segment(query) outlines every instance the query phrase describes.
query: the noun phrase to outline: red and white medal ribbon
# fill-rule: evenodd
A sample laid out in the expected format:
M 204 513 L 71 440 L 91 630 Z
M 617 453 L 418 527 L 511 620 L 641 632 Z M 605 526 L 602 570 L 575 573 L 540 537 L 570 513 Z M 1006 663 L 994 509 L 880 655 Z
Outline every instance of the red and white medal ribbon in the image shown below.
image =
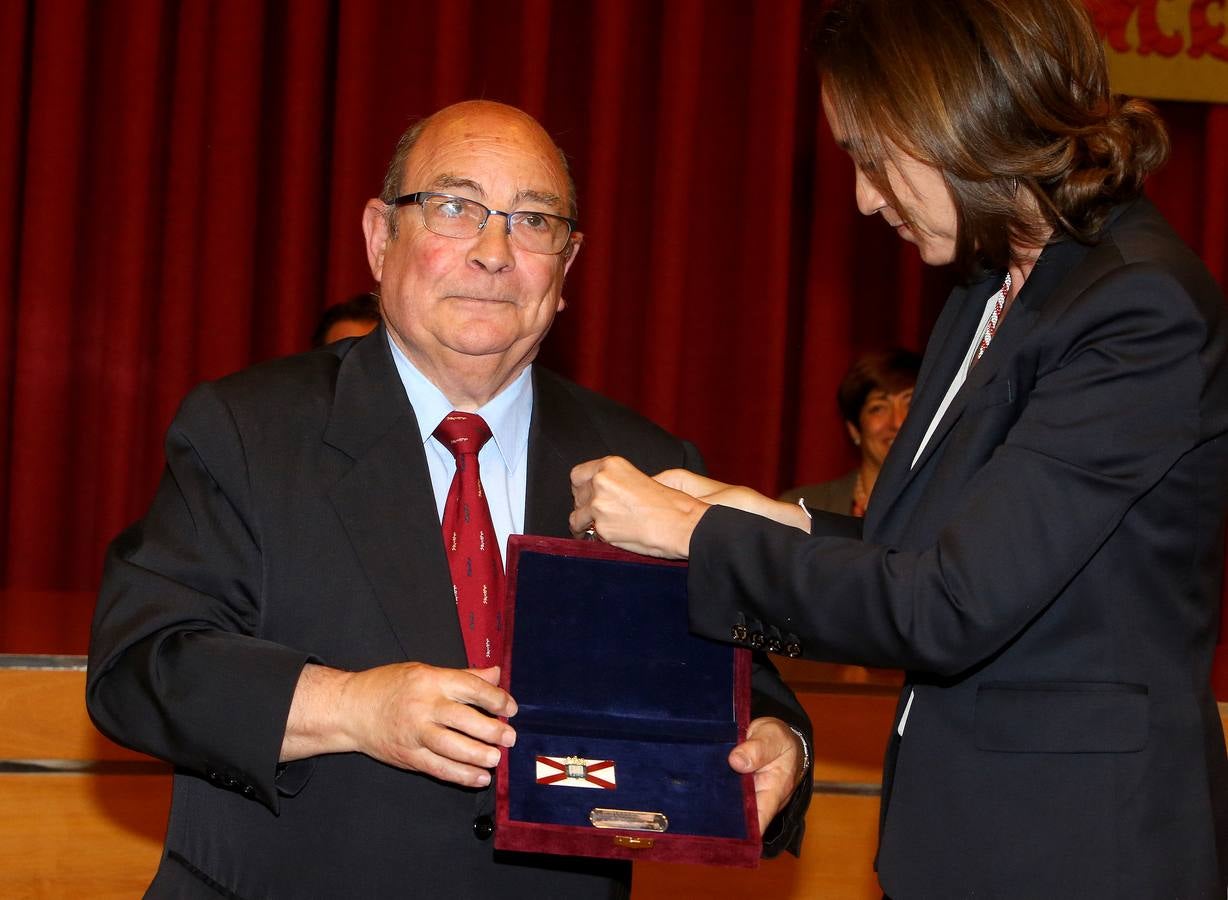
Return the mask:
M 996 298 L 988 320 L 985 326 L 980 343 L 974 357 L 973 362 L 979 361 L 988 348 L 998 328 L 1001 317 L 1002 318 L 1012 282 L 1010 274 L 1008 270 L 1003 284 Z
M 612 790 L 616 788 L 614 761 L 571 757 L 536 756 L 536 783 L 541 785 L 590 788 Z

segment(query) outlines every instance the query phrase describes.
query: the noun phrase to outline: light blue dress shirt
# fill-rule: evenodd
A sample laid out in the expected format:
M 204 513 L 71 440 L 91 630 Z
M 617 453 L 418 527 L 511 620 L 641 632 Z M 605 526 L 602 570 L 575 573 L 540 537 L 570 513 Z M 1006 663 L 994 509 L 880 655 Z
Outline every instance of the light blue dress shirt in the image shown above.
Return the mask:
M 505 559 L 508 535 L 523 533 L 527 477 L 527 448 L 533 401 L 531 366 L 527 366 L 512 383 L 477 411 L 491 429 L 492 437 L 482 448 L 478 457 L 482 487 L 487 498 L 500 549 Z M 414 366 L 389 335 L 388 340 L 397 369 L 418 421 L 441 525 L 445 501 L 456 470 L 455 456 L 432 435 L 439 424 L 454 408 L 441 391 Z

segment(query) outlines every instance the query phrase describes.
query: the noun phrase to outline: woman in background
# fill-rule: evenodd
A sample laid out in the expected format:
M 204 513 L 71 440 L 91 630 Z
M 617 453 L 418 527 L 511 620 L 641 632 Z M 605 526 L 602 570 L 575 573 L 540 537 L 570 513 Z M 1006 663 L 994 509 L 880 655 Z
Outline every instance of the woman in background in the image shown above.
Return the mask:
M 1144 179 L 1166 158 L 1166 133 L 1149 105 L 1110 96 L 1102 45 L 1080 0 L 837 0 L 818 34 L 823 107 L 834 137 L 854 160 L 858 208 L 879 215 L 931 265 L 952 265 L 962 278 L 935 325 L 907 420 L 889 451 L 864 520 L 815 512 L 680 471 L 649 478 L 615 457 L 573 469 L 573 530 L 589 528 L 619 547 L 689 560 L 690 627 L 708 638 L 743 638 L 753 621 L 807 658 L 907 669 L 885 763 L 877 871 L 890 897 L 1094 898 L 1223 898 L 1228 881 L 1228 757 L 1209 677 L 1218 628 L 1228 477 L 1228 325 L 1222 291 L 1141 192 Z
M 788 503 L 805 502 L 807 508 L 862 517 L 885 457 L 901 426 L 908 411 L 920 365 L 920 356 L 905 348 L 866 352 L 857 358 L 843 377 L 837 392 L 837 402 L 850 439 L 859 452 L 860 460 L 858 467 L 840 478 L 826 482 L 793 488 L 781 495 L 781 500 Z

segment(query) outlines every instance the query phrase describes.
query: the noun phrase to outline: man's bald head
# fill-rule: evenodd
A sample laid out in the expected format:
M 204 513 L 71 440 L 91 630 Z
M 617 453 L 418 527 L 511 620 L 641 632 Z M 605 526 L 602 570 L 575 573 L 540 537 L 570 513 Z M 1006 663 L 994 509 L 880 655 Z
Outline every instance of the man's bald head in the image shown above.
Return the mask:
M 538 140 L 557 158 L 562 178 L 567 186 L 568 194 L 565 200 L 569 217 L 576 218 L 578 213 L 575 187 L 565 154 L 542 127 L 532 116 L 513 106 L 489 100 L 470 100 L 453 104 L 411 124 L 400 137 L 384 178 L 380 199 L 389 204 L 398 196 L 406 192 L 405 175 L 408 164 L 423 135 L 432 130 L 462 128 L 471 125 L 481 129 L 502 128 L 521 131 L 531 138 Z M 396 222 L 389 206 L 390 233 L 396 234 Z

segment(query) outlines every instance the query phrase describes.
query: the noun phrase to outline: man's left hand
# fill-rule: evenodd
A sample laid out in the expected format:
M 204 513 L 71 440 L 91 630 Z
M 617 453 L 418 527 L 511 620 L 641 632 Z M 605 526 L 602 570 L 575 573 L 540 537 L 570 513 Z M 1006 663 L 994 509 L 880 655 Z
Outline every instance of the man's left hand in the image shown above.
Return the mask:
M 753 774 L 758 817 L 761 835 L 800 783 L 804 774 L 803 763 L 804 757 L 798 736 L 780 719 L 765 717 L 752 720 L 747 730 L 747 740 L 737 746 L 729 753 L 729 763 L 734 772 Z

